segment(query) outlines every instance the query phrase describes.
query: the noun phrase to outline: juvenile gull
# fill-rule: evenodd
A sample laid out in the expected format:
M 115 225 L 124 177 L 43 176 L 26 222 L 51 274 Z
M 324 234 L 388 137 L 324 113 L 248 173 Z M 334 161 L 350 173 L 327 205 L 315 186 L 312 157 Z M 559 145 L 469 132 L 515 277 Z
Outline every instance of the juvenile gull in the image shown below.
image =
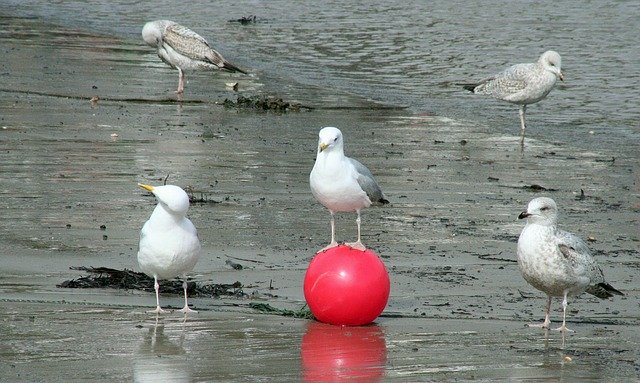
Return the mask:
M 310 186 L 312 193 L 317 200 L 328 209 L 331 215 L 331 243 L 320 251 L 326 250 L 338 245 L 335 239 L 335 213 L 356 211 L 357 215 L 356 219 L 358 236 L 357 242 L 345 244 L 358 250 L 366 250 L 360 239 L 360 226 L 361 222 L 360 209 L 375 205 L 380 205 L 389 203 L 370 171 L 361 163 L 344 155 L 343 136 L 340 130 L 334 127 L 325 127 L 319 131 L 319 142 L 316 160 L 310 175 Z
M 166 312 L 160 307 L 159 298 L 159 286 L 158 279 L 169 279 L 181 275 L 183 282 L 185 305 L 180 311 L 185 313 L 195 311 L 188 307 L 186 273 L 192 270 L 199 258 L 201 246 L 197 234 L 196 228 L 186 216 L 189 205 L 189 198 L 185 191 L 178 186 L 168 185 L 155 187 L 150 185 L 138 184 L 142 188 L 151 192 L 156 196 L 158 203 L 150 218 L 144 225 L 141 231 L 139 249 L 137 256 L 139 265 L 142 271 L 149 276 L 153 275 L 157 306 L 154 312 L 159 313 Z
M 185 71 L 194 70 L 206 70 L 223 69 L 232 72 L 238 72 L 246 74 L 246 72 L 224 59 L 220 53 L 210 47 L 209 43 L 202 37 L 188 28 L 169 20 L 157 20 L 145 24 L 142 31 L 142 37 L 147 44 L 157 49 L 157 53 L 161 60 L 179 72 L 179 83 L 176 93 L 182 94 L 184 90 Z
M 462 84 L 464 88 L 476 94 L 488 95 L 501 100 L 520 105 L 519 113 L 521 126 L 521 144 L 524 144 L 525 126 L 525 116 L 526 106 L 537 102 L 545 98 L 553 88 L 558 78 L 563 81 L 563 75 L 561 71 L 561 57 L 557 52 L 550 50 L 543 53 L 536 63 L 517 64 L 510 67 L 503 72 L 474 84 Z
M 566 319 L 567 297 L 579 295 L 586 292 L 602 299 L 612 298 L 613 294 L 620 295 L 624 294 L 605 282 L 603 272 L 590 254 L 586 244 L 578 237 L 571 233 L 557 229 L 557 206 L 552 198 L 540 197 L 529 202 L 527 210 L 521 213 L 518 218 L 528 220 L 518 240 L 517 251 L 519 268 L 525 280 L 535 288 L 547 294 L 548 298 L 544 323 L 540 325 L 532 325 L 549 329 L 550 323 L 550 309 L 552 297 L 563 297 L 563 324 L 556 330 L 565 331 L 570 331 L 566 326 Z

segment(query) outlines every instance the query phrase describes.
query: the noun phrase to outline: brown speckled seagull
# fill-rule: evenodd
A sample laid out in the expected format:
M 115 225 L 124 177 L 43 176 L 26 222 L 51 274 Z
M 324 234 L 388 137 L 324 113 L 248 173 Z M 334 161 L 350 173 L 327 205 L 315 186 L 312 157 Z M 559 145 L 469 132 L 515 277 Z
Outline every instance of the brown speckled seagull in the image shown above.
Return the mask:
M 526 224 L 518 239 L 517 247 L 518 265 L 525 280 L 535 288 L 545 293 L 548 297 L 544 322 L 540 325 L 531 325 L 537 327 L 550 328 L 550 309 L 552 297 L 562 297 L 563 315 L 562 326 L 556 329 L 562 331 L 570 331 L 566 326 L 567 297 L 581 295 L 584 291 L 601 299 L 605 299 L 624 294 L 606 282 L 602 271 L 590 253 L 585 243 L 575 235 L 557 228 L 557 206 L 553 199 L 545 197 L 539 197 L 530 201 L 526 210 L 519 215 L 519 219 L 527 219 Z
M 526 63 L 513 65 L 502 72 L 473 84 L 460 84 L 466 89 L 476 94 L 488 95 L 497 99 L 520 105 L 519 113 L 521 126 L 521 144 L 524 145 L 525 125 L 525 114 L 527 105 L 535 103 L 545 98 L 556 84 L 557 79 L 564 80 L 561 68 L 561 57 L 557 52 L 550 50 L 543 53 L 536 63 Z
M 157 49 L 157 53 L 161 60 L 179 72 L 179 82 L 176 94 L 182 94 L 184 90 L 185 71 L 194 70 L 210 70 L 221 69 L 233 72 L 248 73 L 233 64 L 225 60 L 221 54 L 212 48 L 204 38 L 188 28 L 169 20 L 157 20 L 145 24 L 142 31 L 142 37 L 147 44 Z

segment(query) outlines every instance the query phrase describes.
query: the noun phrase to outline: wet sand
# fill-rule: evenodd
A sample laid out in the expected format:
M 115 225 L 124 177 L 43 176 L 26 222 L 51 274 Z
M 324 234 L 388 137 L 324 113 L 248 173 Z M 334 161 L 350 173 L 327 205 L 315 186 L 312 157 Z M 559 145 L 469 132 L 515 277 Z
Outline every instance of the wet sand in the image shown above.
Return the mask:
M 178 76 L 140 42 L 51 27 L 35 20 L 3 19 L 2 50 L 6 52 L 2 66 L 0 152 L 3 218 L 0 229 L 1 353 L 2 381 L 145 380 L 153 370 L 179 381 L 322 381 L 335 374 L 364 375 L 362 381 L 523 380 L 626 381 L 639 378 L 639 292 L 633 281 L 638 272 L 639 157 L 633 145 L 608 146 L 592 152 L 551 137 L 527 136 L 525 151 L 520 151 L 518 132 L 505 136 L 481 122 L 412 114 L 398 107 L 377 104 L 349 95 L 286 82 L 260 70 L 251 77 L 201 73 L 189 76 L 184 99 L 178 103 L 173 92 Z M 345 134 L 347 153 L 358 158 L 373 171 L 392 204 L 363 212 L 363 242 L 382 256 L 392 283 L 389 305 L 375 326 L 352 329 L 333 328 L 304 320 L 262 314 L 248 307 L 250 302 L 265 302 L 282 309 L 303 308 L 302 282 L 308 261 L 329 239 L 329 213 L 312 198 L 307 183 L 320 126 L 337 125 Z M 83 275 L 69 266 L 103 266 L 135 269 L 139 230 L 156 203 L 135 186 L 137 182 L 159 184 L 169 175 L 169 181 L 207 196 L 212 202 L 191 205 L 190 215 L 203 242 L 203 255 L 194 272 L 194 280 L 221 283 L 241 282 L 250 298 L 192 299 L 199 313 L 184 319 L 176 313 L 159 319 L 143 312 L 155 302 L 151 293 L 132 291 L 58 289 L 57 283 Z M 577 332 L 566 335 L 524 327 L 525 323 L 542 320 L 545 297 L 524 282 L 515 265 L 515 243 L 524 223 L 515 218 L 530 199 L 540 195 L 553 196 L 561 210 L 560 226 L 592 240 L 589 244 L 608 281 L 627 295 L 608 302 L 585 296 L 570 301 L 569 324 Z M 281 114 L 222 107 L 221 101 L 237 96 L 223 84 L 238 80 L 242 95 L 272 94 L 313 107 L 310 111 Z M 341 214 L 337 221 L 338 241 L 351 241 L 355 235 L 355 214 Z M 161 303 L 179 308 L 182 297 L 162 295 Z M 343 355 L 354 368 L 338 370 L 335 354 Z M 561 315 L 559 301 L 554 301 L 552 319 L 556 325 Z M 354 339 L 323 347 L 327 339 Z M 241 264 L 242 270 L 231 269 L 226 260 Z
M 546 335 L 524 328 L 515 321 L 489 321 L 462 319 L 406 318 L 380 318 L 375 325 L 358 327 L 341 327 L 268 315 L 258 315 L 221 307 L 184 319 L 179 315 L 168 315 L 157 320 L 139 308 L 102 307 L 94 304 L 80 305 L 3 303 L 2 326 L 6 344 L 2 377 L 3 381 L 176 381 L 366 381 L 469 381 L 512 380 L 623 381 L 635 377 L 638 336 L 629 336 L 628 325 L 580 326 L 580 333 L 568 335 L 564 345 L 559 334 Z

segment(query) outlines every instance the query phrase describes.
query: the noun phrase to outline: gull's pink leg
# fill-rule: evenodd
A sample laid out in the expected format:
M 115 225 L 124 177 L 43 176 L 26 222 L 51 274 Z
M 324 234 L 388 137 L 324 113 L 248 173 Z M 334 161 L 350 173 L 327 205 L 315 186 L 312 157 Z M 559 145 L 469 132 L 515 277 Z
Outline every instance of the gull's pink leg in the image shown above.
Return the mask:
M 155 310 L 154 310 L 147 311 L 151 313 L 162 314 L 166 313 L 168 312 L 162 309 L 161 309 L 159 301 L 159 286 L 158 279 L 156 275 L 154 275 L 154 285 L 156 297 L 157 306 Z
M 519 110 L 519 114 L 521 125 L 521 146 L 524 146 L 525 130 L 526 129 L 525 120 L 526 104 L 522 104 Z
M 565 332 L 572 332 L 574 331 L 566 327 L 566 311 L 568 304 L 567 297 L 567 293 L 565 290 L 562 304 L 563 306 L 563 319 L 562 326 L 554 330 Z
M 188 307 L 187 296 L 187 285 L 186 276 L 187 275 L 183 276 L 183 286 L 184 292 L 185 304 L 183 308 L 178 311 L 185 313 L 197 313 L 197 311 L 195 310 L 193 310 Z
M 354 249 L 363 251 L 367 249 L 361 241 L 361 219 L 360 210 L 356 210 L 357 214 L 357 220 L 356 218 L 357 228 L 357 241 L 353 243 L 344 243 L 348 246 L 353 248 Z
M 546 329 L 549 329 L 551 321 L 550 320 L 550 312 L 552 296 L 548 296 L 545 313 L 545 319 L 543 323 L 533 324 L 528 324 L 529 327 L 538 327 Z
M 180 95 L 184 93 L 184 82 L 185 76 L 183 71 L 179 68 L 177 68 L 179 72 L 179 81 L 178 88 L 176 92 L 176 93 Z
M 317 252 L 318 253 L 325 251 L 334 247 L 338 246 L 338 244 L 335 239 L 335 221 L 334 212 L 330 210 L 331 218 L 331 222 L 330 220 L 331 228 L 331 243 Z

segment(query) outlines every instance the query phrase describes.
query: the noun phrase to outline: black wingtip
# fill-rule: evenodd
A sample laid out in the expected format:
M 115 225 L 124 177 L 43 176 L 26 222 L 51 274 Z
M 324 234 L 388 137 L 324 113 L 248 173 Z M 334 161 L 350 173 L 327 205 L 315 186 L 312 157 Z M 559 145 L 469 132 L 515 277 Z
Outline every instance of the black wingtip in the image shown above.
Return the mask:
M 474 92 L 476 87 L 477 87 L 477 84 L 461 84 L 463 88 L 471 92 Z
M 385 198 L 381 198 L 378 202 L 381 204 L 385 205 L 390 203 L 390 201 Z
M 602 282 L 591 286 L 586 290 L 588 293 L 593 295 L 601 299 L 607 299 L 611 298 L 615 295 L 625 296 L 624 294 L 606 282 Z
M 222 69 L 232 72 L 238 72 L 244 74 L 248 74 L 247 72 L 241 69 L 233 64 L 230 63 L 225 61 L 223 64 Z
M 609 284 L 604 282 L 599 284 L 599 286 L 603 288 L 605 290 L 610 294 L 610 297 L 613 297 L 614 293 L 616 295 L 624 296 L 625 294 L 615 288 Z

